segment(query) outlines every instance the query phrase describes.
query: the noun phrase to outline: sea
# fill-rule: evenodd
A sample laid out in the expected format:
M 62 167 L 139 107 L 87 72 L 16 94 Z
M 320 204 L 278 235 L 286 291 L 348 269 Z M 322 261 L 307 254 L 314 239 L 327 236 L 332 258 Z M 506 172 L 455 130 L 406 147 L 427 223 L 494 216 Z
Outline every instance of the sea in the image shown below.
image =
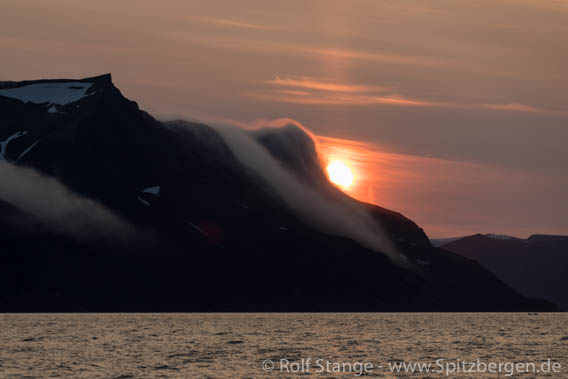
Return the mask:
M 80 314 L 0 314 L 0 377 L 5 378 L 171 378 L 334 378 L 338 377 L 423 378 L 464 377 L 468 378 L 541 377 L 568 378 L 568 313 L 277 313 L 169 314 L 116 314 L 84 313 Z

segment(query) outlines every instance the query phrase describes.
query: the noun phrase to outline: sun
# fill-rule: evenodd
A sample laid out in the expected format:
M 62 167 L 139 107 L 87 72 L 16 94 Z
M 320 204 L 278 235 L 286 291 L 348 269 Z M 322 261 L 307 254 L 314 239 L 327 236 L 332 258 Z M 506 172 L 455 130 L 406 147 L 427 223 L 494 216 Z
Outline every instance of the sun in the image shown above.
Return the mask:
M 352 172 L 350 168 L 342 161 L 338 160 L 334 160 L 329 163 L 327 167 L 327 171 L 330 181 L 346 189 L 350 187 L 353 182 L 354 177 Z

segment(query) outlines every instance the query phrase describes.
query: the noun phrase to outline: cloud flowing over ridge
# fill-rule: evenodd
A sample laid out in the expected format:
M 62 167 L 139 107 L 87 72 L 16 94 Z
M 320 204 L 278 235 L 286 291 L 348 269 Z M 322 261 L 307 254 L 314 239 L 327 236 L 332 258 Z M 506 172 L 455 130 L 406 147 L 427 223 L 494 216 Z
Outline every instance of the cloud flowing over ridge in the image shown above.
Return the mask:
M 313 227 L 327 233 L 341 236 L 352 239 L 364 246 L 373 250 L 385 253 L 396 263 L 402 263 L 401 257 L 385 233 L 367 211 L 352 199 L 346 196 L 334 196 L 316 187 L 308 185 L 274 158 L 267 149 L 258 142 L 250 132 L 235 126 L 217 125 L 213 127 L 222 137 L 239 161 L 265 179 L 290 208 L 303 220 Z M 311 138 L 309 133 L 299 124 L 292 124 Z M 283 125 L 277 121 L 271 125 Z M 291 123 L 287 120 L 288 128 Z

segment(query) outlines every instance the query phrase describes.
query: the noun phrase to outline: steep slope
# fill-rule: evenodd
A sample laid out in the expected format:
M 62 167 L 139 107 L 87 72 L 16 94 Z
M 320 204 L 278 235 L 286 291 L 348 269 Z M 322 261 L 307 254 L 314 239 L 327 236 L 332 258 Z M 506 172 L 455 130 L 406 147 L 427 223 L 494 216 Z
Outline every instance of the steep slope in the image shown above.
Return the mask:
M 568 309 L 568 295 L 565 290 L 568 286 L 568 236 L 554 236 L 534 235 L 525 240 L 516 238 L 498 239 L 479 234 L 465 237 L 441 246 L 444 249 L 478 261 L 511 286 L 526 296 L 543 298 L 554 302 L 564 309 Z
M 32 168 L 63 183 L 72 192 L 95 201 L 133 225 L 152 242 L 109 243 L 98 239 L 71 239 L 48 223 L 4 202 L 0 208 L 0 245 L 1 271 L 0 310 L 130 310 L 135 311 L 176 310 L 291 311 L 326 310 L 330 311 L 385 310 L 555 310 L 553 304 L 525 299 L 475 262 L 431 246 L 422 230 L 401 214 L 350 199 L 329 184 L 319 170 L 309 137 L 293 127 L 253 136 L 284 166 L 330 204 L 337 202 L 367 213 L 378 229 L 384 231 L 405 264 L 393 264 L 392 258 L 342 234 L 327 232 L 306 220 L 286 200 L 271 182 L 241 162 L 216 128 L 182 121 L 160 122 L 138 108 L 137 104 L 123 97 L 108 75 L 87 79 L 0 83 L 0 140 L 3 160 L 12 165 Z M 289 141 L 303 140 L 297 151 L 289 151 Z M 12 220 L 16 214 L 25 227 L 18 230 Z M 49 197 L 44 207 L 49 211 Z M 0 178 L 0 201 L 3 188 Z

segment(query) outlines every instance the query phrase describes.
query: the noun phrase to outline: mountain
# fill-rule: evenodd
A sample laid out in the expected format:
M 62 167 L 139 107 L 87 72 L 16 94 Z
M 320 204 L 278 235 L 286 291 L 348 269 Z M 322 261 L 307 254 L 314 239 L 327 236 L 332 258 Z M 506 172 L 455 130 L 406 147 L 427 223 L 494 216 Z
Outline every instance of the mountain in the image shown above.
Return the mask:
M 430 239 L 430 242 L 433 246 L 438 247 L 457 240 L 462 238 L 464 237 L 449 237 L 447 238 L 434 238 Z
M 562 309 L 568 310 L 568 295 L 565 290 L 568 286 L 568 236 L 531 235 L 528 239 L 511 238 L 496 238 L 486 235 L 477 234 L 475 235 L 461 238 L 440 246 L 444 249 L 478 261 L 519 292 L 526 296 L 543 298 L 558 304 Z
M 434 238 L 430 239 L 431 244 L 437 247 L 441 247 L 442 246 L 461 239 L 465 237 L 466 236 L 460 236 L 460 237 L 438 238 Z M 506 235 L 502 235 L 487 233 L 489 234 L 484 234 L 484 236 L 490 238 L 500 240 L 505 240 L 516 239 L 518 238 Z
M 557 310 L 550 302 L 525 298 L 475 261 L 432 246 L 421 228 L 401 214 L 352 199 L 330 184 L 323 173 L 312 138 L 298 125 L 252 131 L 180 121 L 160 122 L 123 96 L 108 75 L 78 80 L 48 80 L 0 83 L 0 281 L 0 311 L 496 311 Z

